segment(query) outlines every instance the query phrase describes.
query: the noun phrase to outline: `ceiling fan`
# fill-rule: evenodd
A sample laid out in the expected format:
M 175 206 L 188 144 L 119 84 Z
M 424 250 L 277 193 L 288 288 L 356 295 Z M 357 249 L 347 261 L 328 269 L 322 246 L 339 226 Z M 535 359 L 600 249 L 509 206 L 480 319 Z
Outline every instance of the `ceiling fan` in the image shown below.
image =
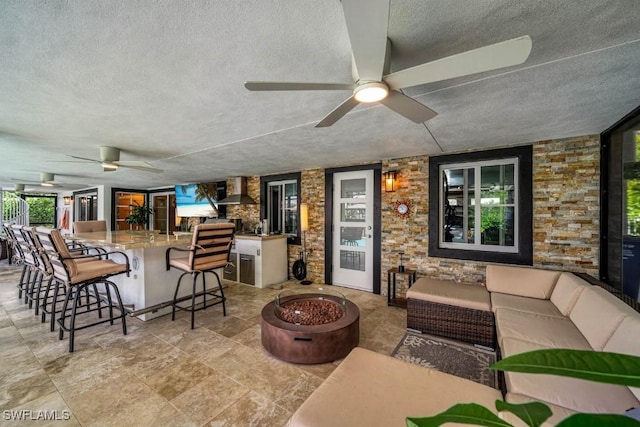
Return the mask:
M 120 149 L 115 147 L 101 146 L 100 149 L 100 160 L 87 158 L 71 155 L 68 156 L 82 161 L 98 163 L 102 165 L 103 171 L 108 172 L 115 171 L 120 167 L 133 169 L 155 173 L 162 173 L 163 170 L 154 167 L 148 163 L 143 161 L 120 161 Z
M 326 127 L 332 125 L 360 103 L 378 102 L 416 123 L 422 123 L 436 116 L 436 112 L 398 90 L 406 88 L 520 64 L 526 60 L 531 52 L 532 42 L 530 36 L 523 36 L 491 45 L 486 46 L 388 74 L 391 42 L 387 38 L 390 0 L 341 0 L 352 51 L 354 83 L 323 83 L 248 81 L 244 83 L 245 88 L 251 91 L 352 90 L 352 95 L 321 120 L 315 127 Z
M 67 188 L 81 188 L 87 185 L 79 184 L 66 183 L 60 182 L 55 180 L 55 174 L 46 172 L 40 172 L 40 181 L 29 181 L 17 179 L 12 179 L 12 181 L 16 183 L 14 186 L 14 191 L 24 191 L 25 185 L 34 186 L 46 187 Z

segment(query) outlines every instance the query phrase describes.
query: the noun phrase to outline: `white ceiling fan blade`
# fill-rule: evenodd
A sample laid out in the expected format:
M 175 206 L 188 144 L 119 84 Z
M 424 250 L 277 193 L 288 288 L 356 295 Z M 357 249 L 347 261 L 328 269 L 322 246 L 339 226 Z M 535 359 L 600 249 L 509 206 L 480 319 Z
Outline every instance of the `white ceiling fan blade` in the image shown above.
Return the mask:
M 380 102 L 397 113 L 417 123 L 422 123 L 436 116 L 437 113 L 414 99 L 396 91 L 390 91 L 387 97 Z
M 444 80 L 468 75 L 520 64 L 526 60 L 531 52 L 532 44 L 531 37 L 527 35 L 458 54 L 420 65 L 386 75 L 383 79 L 390 89 L 400 89 Z
M 387 37 L 389 13 L 389 0 L 341 0 L 354 60 L 360 81 L 380 81 L 383 74 L 387 49 Z
M 145 162 L 139 161 L 115 161 L 117 162 L 112 162 L 115 166 L 139 170 L 147 172 L 158 173 L 162 173 L 163 170 L 156 168 Z
M 248 81 L 244 83 L 245 88 L 251 91 L 294 91 L 317 90 L 353 90 L 355 84 L 349 83 L 324 83 L 302 82 L 280 82 L 258 81 Z
M 69 157 L 81 160 L 86 161 L 97 163 L 101 163 L 101 161 L 99 160 L 87 158 L 77 156 L 69 155 L 68 155 Z
M 319 122 L 315 127 L 327 127 L 333 125 L 334 123 L 345 115 L 356 106 L 360 103 L 356 100 L 354 96 L 351 96 L 332 111 Z

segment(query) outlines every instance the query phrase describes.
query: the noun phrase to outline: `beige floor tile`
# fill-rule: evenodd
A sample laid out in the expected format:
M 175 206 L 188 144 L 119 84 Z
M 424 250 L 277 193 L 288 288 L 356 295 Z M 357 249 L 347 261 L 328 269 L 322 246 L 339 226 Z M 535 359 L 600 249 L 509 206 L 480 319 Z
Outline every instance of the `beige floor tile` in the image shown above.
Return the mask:
M 2 380 L 0 384 L 0 410 L 10 409 L 42 397 L 56 391 L 54 384 L 43 369 L 36 369 L 23 372 Z
M 290 412 L 274 403 L 270 400 L 252 391 L 245 395 L 208 423 L 209 427 L 234 427 L 267 426 L 283 426 L 291 415 Z
M 303 371 L 299 371 L 298 375 L 287 383 L 282 393 L 275 399 L 275 403 L 292 413 L 296 410 L 323 381 L 321 378 Z
M 183 360 L 179 360 L 163 369 L 158 370 L 148 375 L 144 378 L 144 382 L 157 392 L 161 396 L 168 400 L 171 400 L 204 380 L 215 372 L 211 368 L 193 358 L 189 357 Z
M 341 361 L 317 365 L 299 365 L 283 362 L 270 355 L 262 348 L 260 331 L 261 311 L 280 291 L 227 282 L 227 316 L 223 316 L 220 305 L 196 313 L 196 329 L 190 330 L 189 312 L 178 312 L 174 322 L 168 315 L 144 322 L 135 318 L 127 318 L 128 335 L 123 335 L 119 324 L 94 326 L 76 334 L 76 352 L 68 353 L 68 340 L 59 341 L 57 332 L 49 333 L 49 323 L 44 324 L 18 299 L 16 285 L 21 270 L 0 261 L 0 358 L 3 370 L 0 374 L 0 408 L 71 410 L 72 419 L 52 425 L 147 425 L 282 426 L 291 414 L 335 368 Z M 388 355 L 405 333 L 406 310 L 386 306 L 386 297 L 335 287 L 358 305 L 360 312 L 361 345 Z M 297 281 L 282 283 L 282 290 L 300 288 Z
M 8 414 L 4 413 L 2 426 L 22 427 L 28 424 L 33 424 L 38 426 L 65 427 L 72 427 L 80 425 L 68 406 L 59 393 L 55 391 L 16 407 L 10 409 Z
M 172 404 L 192 421 L 199 425 L 203 424 L 217 416 L 243 396 L 250 391 L 247 387 L 220 373 L 214 371 L 214 373 L 190 389 L 171 400 Z
M 63 397 L 79 421 L 83 426 L 113 415 L 120 411 L 125 407 L 139 400 L 147 400 L 154 397 L 164 400 L 160 397 L 148 386 L 143 382 L 135 377 L 124 374 L 113 375 L 89 388 L 85 387 L 72 387 L 61 392 Z
M 228 338 L 231 338 L 253 326 L 253 322 L 245 320 L 234 316 L 229 315 L 225 316 L 213 316 L 202 319 L 196 319 L 197 326 L 204 327 Z

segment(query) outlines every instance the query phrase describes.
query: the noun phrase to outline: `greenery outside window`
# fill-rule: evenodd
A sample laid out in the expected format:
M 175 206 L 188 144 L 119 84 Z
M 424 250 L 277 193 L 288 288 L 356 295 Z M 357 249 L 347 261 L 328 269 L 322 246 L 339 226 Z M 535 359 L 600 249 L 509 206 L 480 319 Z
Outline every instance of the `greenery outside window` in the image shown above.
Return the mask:
M 532 148 L 528 146 L 489 151 L 430 157 L 429 256 L 529 265 L 532 265 Z
M 518 252 L 517 237 L 518 228 L 515 219 L 517 215 L 517 182 L 518 158 L 512 158 L 468 163 L 440 165 L 441 192 L 440 211 L 440 247 L 470 250 L 483 250 L 501 252 Z M 479 189 L 476 183 L 480 183 Z
M 273 233 L 281 233 L 289 236 L 288 243 L 300 244 L 299 203 L 300 205 L 300 173 L 263 177 L 261 179 L 261 218 L 268 219 L 269 227 L 269 231 Z

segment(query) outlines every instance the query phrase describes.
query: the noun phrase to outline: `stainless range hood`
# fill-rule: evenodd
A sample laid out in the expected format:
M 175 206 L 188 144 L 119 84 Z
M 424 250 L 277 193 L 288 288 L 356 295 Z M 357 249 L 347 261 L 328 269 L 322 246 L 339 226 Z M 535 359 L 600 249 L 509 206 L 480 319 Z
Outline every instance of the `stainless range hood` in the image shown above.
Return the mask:
M 251 197 L 247 195 L 247 182 L 246 177 L 234 177 L 234 194 L 231 195 L 217 202 L 220 205 L 236 205 L 257 204 Z

